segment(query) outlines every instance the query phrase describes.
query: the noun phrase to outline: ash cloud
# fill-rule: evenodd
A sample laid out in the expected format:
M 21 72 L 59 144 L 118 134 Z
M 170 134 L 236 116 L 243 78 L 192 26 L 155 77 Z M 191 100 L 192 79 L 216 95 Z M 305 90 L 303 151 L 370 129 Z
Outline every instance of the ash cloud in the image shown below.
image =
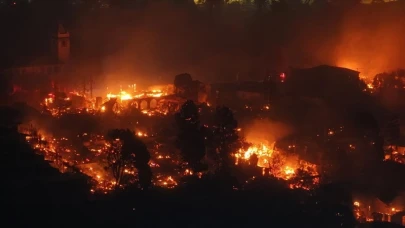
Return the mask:
M 349 9 L 330 11 L 330 17 L 326 17 L 324 12 L 312 15 L 307 22 L 295 22 L 294 28 L 301 27 L 296 35 L 297 39 L 292 40 L 289 51 L 287 55 L 292 57 L 294 52 L 297 52 L 296 58 L 290 64 L 305 65 L 310 66 L 327 63 L 333 65 L 350 68 L 361 72 L 361 76 L 370 80 L 377 74 L 382 72 L 404 67 L 404 62 L 400 59 L 405 47 L 401 39 L 405 33 L 404 25 L 405 21 L 403 17 L 404 13 L 403 6 L 398 3 L 389 3 L 391 4 L 361 5 Z
M 385 7 L 380 9 L 376 6 L 365 7 L 357 9 L 350 10 L 344 17 L 339 44 L 336 55 L 338 58 L 336 63 L 357 69 L 361 72 L 368 78 L 373 77 L 377 74 L 386 71 L 390 71 L 395 69 L 404 67 L 404 63 L 401 56 L 405 49 L 404 43 L 402 39 L 405 33 L 404 24 L 405 26 L 404 10 L 403 6 L 396 4 L 385 4 Z

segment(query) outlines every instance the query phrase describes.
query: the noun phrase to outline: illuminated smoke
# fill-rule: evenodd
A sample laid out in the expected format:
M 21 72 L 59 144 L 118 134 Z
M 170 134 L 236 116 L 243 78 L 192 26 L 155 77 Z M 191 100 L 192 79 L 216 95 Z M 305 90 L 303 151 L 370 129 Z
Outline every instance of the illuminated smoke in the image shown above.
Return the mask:
M 337 65 L 361 71 L 363 76 L 371 78 L 377 73 L 398 68 L 403 66 L 400 56 L 404 49 L 401 40 L 404 34 L 402 15 L 403 10 L 395 4 L 372 5 L 360 6 L 343 10 L 336 7 L 329 9 L 317 9 L 268 14 L 259 19 L 254 16 L 254 11 L 228 7 L 217 13 L 213 14 L 191 7 L 177 6 L 162 2 L 150 4 L 144 11 L 113 9 L 101 16 L 86 16 L 80 19 L 75 33 L 82 44 L 80 52 L 107 55 L 102 61 L 105 84 L 135 83 L 148 85 L 172 82 L 175 74 L 189 72 L 194 78 L 205 82 L 235 80 L 237 74 L 240 79 L 262 79 L 267 70 L 283 70 L 289 66 L 308 67 L 323 64 Z
M 246 141 L 254 144 L 258 144 L 265 143 L 269 145 L 273 144 L 275 141 L 287 136 L 293 133 L 293 129 L 284 123 L 267 120 L 259 120 L 259 119 L 251 121 L 244 129 L 244 134 Z

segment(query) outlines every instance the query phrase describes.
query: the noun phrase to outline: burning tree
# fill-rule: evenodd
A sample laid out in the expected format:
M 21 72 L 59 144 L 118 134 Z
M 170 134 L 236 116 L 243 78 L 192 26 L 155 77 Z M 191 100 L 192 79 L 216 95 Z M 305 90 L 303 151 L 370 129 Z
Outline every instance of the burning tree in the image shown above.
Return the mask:
M 269 166 L 269 170 L 271 174 L 277 177 L 282 175 L 284 171 L 283 168 L 284 167 L 286 162 L 284 157 L 279 153 L 277 152 L 278 153 L 273 152 L 271 159 L 270 157 Z
M 295 175 L 293 179 L 292 180 L 293 184 L 290 185 L 290 188 L 299 188 L 308 190 L 314 188 L 314 184 L 319 182 L 319 177 L 318 175 L 314 176 L 313 173 L 310 172 L 302 168 L 298 168 L 295 172 Z
M 376 75 L 373 80 L 373 87 L 377 89 L 381 90 L 388 89 L 386 90 L 397 89 L 403 89 L 405 85 L 405 70 L 403 69 L 399 69 L 399 70 L 388 73 L 381 73 Z
M 127 130 L 115 129 L 108 132 L 108 137 L 110 140 L 111 145 L 111 149 L 108 154 L 107 158 L 108 164 L 108 168 L 111 169 L 117 187 L 124 183 L 124 181 L 130 181 L 124 177 L 129 177 L 126 174 L 126 170 L 133 168 L 137 168 L 138 172 L 139 183 L 142 189 L 150 187 L 151 183 L 152 173 L 150 167 L 148 163 L 150 159 L 150 155 L 145 144 L 141 140 L 136 137 L 134 132 L 133 132 L 128 129 Z
M 259 160 L 258 156 L 256 154 L 252 154 L 249 159 L 249 165 L 251 165 L 253 167 L 257 167 Z
M 195 171 L 202 169 L 201 161 L 205 155 L 205 150 L 204 135 L 200 125 L 199 116 L 197 107 L 193 101 L 189 100 L 182 105 L 180 112 L 175 115 L 176 120 L 178 127 L 179 132 L 177 141 L 177 145 L 181 152 L 184 161 L 188 163 L 190 167 Z

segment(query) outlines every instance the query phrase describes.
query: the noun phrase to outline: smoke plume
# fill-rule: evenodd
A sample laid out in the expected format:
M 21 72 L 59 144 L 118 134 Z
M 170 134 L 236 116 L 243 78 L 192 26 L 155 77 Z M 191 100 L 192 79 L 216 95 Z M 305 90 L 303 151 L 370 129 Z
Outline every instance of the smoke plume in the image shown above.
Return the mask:
M 75 29 L 76 40 L 81 46 L 76 52 L 82 54 L 105 56 L 101 59 L 104 85 L 112 85 L 134 83 L 147 85 L 167 83 L 172 83 L 175 74 L 188 72 L 196 79 L 207 82 L 235 80 L 237 74 L 240 80 L 253 79 L 262 79 L 268 70 L 286 70 L 289 66 L 302 67 L 309 67 L 321 64 L 328 64 L 351 68 L 359 71 L 370 80 L 375 74 L 405 66 L 400 57 L 404 49 L 404 42 L 400 41 L 405 34 L 403 17 L 404 9 L 399 3 L 370 5 L 360 5 L 353 8 L 343 9 L 333 6 L 329 8 L 309 8 L 264 14 L 259 14 L 253 9 L 249 10 L 235 6 L 226 6 L 211 13 L 207 10 L 199 9 L 195 6 L 176 5 L 166 2 L 149 3 L 143 10 L 112 9 L 102 14 L 87 15 L 78 20 Z
M 249 123 L 248 122 L 244 128 L 243 126 L 244 132 L 244 136 L 246 140 L 251 143 L 257 144 L 264 143 L 270 146 L 274 142 L 293 133 L 293 128 L 281 122 L 277 122 L 264 119 L 256 119 Z

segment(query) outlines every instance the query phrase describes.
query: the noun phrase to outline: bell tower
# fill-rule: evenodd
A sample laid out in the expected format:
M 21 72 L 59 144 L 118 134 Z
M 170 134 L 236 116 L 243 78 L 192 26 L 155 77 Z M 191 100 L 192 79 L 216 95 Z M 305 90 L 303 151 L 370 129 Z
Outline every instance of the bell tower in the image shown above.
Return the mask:
M 58 61 L 62 63 L 66 63 L 69 61 L 70 57 L 70 33 L 66 30 L 62 24 L 59 24 L 57 33 L 52 37 L 52 44 L 53 54 L 57 59 Z

